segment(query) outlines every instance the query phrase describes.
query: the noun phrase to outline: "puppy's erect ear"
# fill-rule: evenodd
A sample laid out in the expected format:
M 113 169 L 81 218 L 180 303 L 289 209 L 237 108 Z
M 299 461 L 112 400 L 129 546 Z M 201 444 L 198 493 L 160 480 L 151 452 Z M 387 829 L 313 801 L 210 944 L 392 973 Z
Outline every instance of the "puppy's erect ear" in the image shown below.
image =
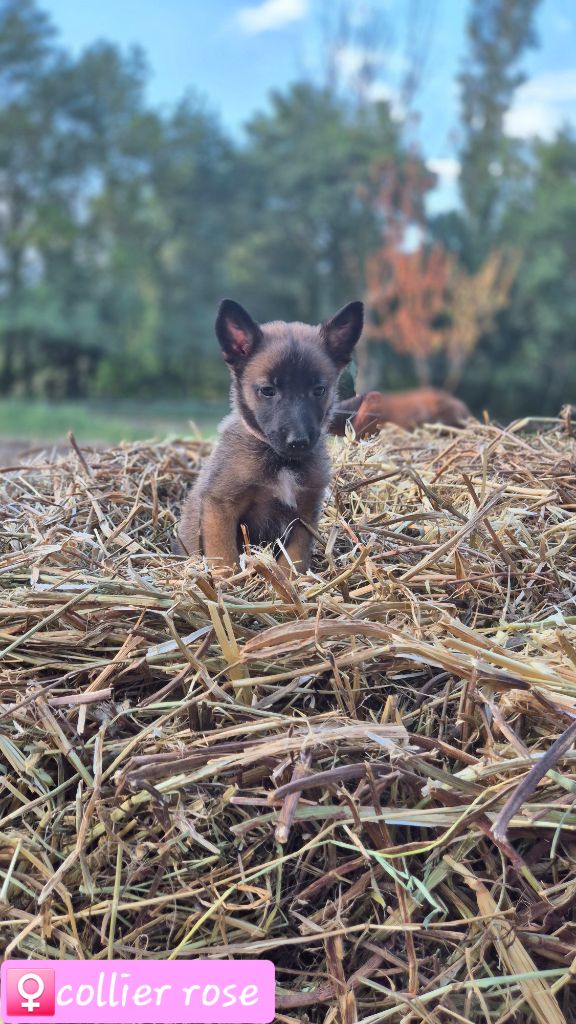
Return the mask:
M 224 299 L 220 304 L 215 325 L 216 333 L 226 362 L 232 365 L 240 364 L 250 356 L 262 337 L 261 329 L 242 306 L 238 303 L 229 299 Z
M 320 330 L 321 336 L 333 361 L 338 367 L 343 367 L 349 362 L 354 347 L 361 336 L 363 325 L 364 310 L 363 303 L 359 301 L 355 301 L 348 304 L 336 313 L 334 317 L 322 324 Z

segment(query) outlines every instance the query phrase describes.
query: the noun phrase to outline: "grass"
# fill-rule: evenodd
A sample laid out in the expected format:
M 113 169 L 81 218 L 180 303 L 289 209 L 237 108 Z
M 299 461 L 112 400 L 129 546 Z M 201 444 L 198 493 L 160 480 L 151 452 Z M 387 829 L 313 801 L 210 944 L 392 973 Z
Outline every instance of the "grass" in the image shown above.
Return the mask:
M 187 436 L 192 433 L 191 420 L 205 436 L 213 436 L 218 421 L 226 412 L 227 402 L 198 400 L 131 400 L 51 403 L 46 401 L 12 398 L 0 400 L 0 441 L 6 440 L 54 442 L 64 438 L 71 430 L 79 441 L 114 443 L 172 436 Z

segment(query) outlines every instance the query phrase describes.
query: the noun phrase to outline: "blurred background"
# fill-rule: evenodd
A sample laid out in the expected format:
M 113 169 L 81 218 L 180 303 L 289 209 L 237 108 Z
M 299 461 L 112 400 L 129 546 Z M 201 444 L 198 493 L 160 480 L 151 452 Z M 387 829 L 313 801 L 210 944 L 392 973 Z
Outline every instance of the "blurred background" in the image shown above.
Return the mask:
M 193 0 L 0 0 L 0 443 L 5 454 L 26 440 L 44 442 L 74 430 L 79 440 L 100 441 L 189 433 L 191 419 L 208 434 L 227 405 L 227 377 L 213 332 L 215 309 L 223 295 L 238 299 L 258 319 L 319 321 L 353 298 L 366 299 L 368 326 L 355 369 L 356 389 L 396 389 L 430 383 L 456 391 L 478 415 L 485 410 L 502 421 L 525 414 L 552 415 L 576 397 L 576 5 L 570 0 Z

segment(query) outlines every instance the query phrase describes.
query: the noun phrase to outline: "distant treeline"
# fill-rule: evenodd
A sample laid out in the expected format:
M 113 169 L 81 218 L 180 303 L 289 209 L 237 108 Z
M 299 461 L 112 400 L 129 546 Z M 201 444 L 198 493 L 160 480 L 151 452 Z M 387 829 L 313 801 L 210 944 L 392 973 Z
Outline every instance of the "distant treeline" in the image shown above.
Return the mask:
M 504 135 L 504 117 L 520 79 L 515 66 L 532 39 L 530 26 L 537 0 L 473 0 L 470 5 L 467 71 L 459 77 L 462 101 L 460 210 L 432 219 L 425 217 L 425 198 L 435 179 L 407 146 L 404 129 L 387 102 L 364 102 L 338 85 L 301 81 L 269 98 L 266 111 L 250 118 L 241 142 L 232 139 L 209 108 L 190 95 L 166 114 L 150 108 L 146 100 L 147 71 L 142 55 L 101 41 L 75 58 L 63 49 L 48 18 L 34 0 L 0 0 L 0 394 L 61 398 L 96 396 L 212 396 L 222 393 L 226 378 L 212 332 L 216 305 L 225 294 L 240 300 L 258 319 L 283 318 L 316 322 L 353 297 L 367 298 L 369 339 L 361 355 L 362 382 L 392 389 L 424 381 L 454 385 L 478 412 L 485 406 L 498 415 L 556 412 L 563 402 L 576 400 L 576 139 L 567 129 L 551 142 L 518 143 Z M 406 251 L 414 228 L 420 243 Z

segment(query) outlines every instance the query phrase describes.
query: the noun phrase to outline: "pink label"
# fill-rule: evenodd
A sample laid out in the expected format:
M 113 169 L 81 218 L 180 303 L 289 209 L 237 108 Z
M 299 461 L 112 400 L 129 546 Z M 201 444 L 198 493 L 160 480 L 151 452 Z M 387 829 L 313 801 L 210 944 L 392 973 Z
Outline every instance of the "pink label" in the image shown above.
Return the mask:
M 273 962 L 263 960 L 113 961 L 55 961 L 11 960 L 3 963 L 1 969 L 1 1020 L 6 1024 L 19 1024 L 31 1019 L 37 1024 L 267 1024 L 273 1020 L 275 1011 L 275 974 Z

